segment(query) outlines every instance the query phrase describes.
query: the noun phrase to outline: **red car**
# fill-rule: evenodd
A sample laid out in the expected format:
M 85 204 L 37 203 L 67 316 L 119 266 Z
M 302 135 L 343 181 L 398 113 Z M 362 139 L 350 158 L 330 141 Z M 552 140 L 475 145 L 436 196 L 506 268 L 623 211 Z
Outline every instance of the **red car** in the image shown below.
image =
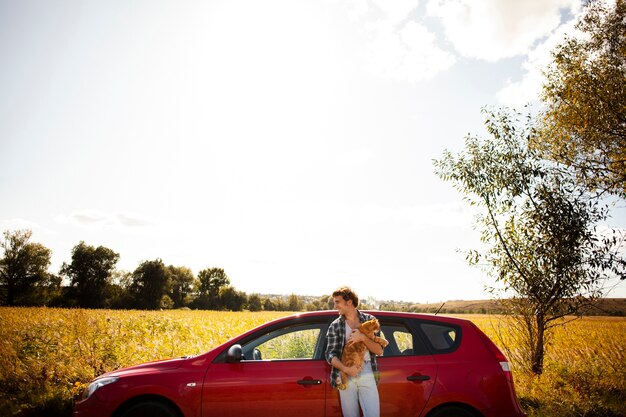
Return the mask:
M 243 417 L 341 417 L 341 410 L 337 391 L 332 389 L 329 382 L 330 366 L 324 359 L 327 327 L 338 316 L 335 310 L 294 315 L 267 323 L 245 333 L 206 353 L 196 356 L 148 363 L 107 373 L 94 380 L 74 407 L 73 417 Z M 381 374 L 379 386 L 381 417 L 524 417 L 515 394 L 511 372 L 507 360 L 493 342 L 471 322 L 463 319 L 407 313 L 371 311 L 380 321 L 382 334 L 389 342 L 378 362 Z

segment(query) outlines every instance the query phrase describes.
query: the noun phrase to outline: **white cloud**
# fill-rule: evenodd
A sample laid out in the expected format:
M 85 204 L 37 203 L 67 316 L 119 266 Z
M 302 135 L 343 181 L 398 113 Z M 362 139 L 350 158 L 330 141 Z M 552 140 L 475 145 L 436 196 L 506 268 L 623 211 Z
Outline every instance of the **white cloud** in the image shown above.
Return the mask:
M 562 24 L 556 29 L 543 41 L 530 50 L 522 66 L 523 74 L 520 80 L 515 80 L 509 79 L 504 87 L 497 93 L 497 97 L 500 103 L 510 107 L 520 108 L 526 104 L 538 99 L 541 92 L 544 77 L 542 71 L 546 69 L 552 60 L 551 51 L 560 43 L 564 40 L 565 34 L 569 36 L 578 36 L 574 27 L 576 23 L 577 19 L 575 18 Z
M 61 215 L 57 217 L 57 221 L 63 224 L 67 223 L 90 228 L 132 228 L 150 226 L 153 222 L 135 215 L 126 213 L 109 213 L 97 210 L 80 210 L 67 215 Z
M 417 0 L 404 0 L 394 1 L 374 0 L 370 1 L 360 0 L 353 0 L 346 5 L 350 19 L 354 21 L 362 21 L 369 40 L 363 48 L 362 53 L 366 69 L 370 73 L 381 78 L 402 81 L 417 82 L 431 79 L 439 73 L 448 69 L 454 64 L 456 60 L 453 54 L 445 51 L 438 46 L 436 35 L 420 22 L 416 20 L 412 14 L 419 4 Z
M 439 73 L 446 70 L 452 66 L 456 60 L 454 56 L 437 46 L 435 35 L 424 26 L 414 21 L 410 21 L 398 28 L 391 20 L 381 20 L 369 26 L 373 34 L 373 40 L 365 49 L 366 68 L 372 73 L 385 78 L 403 81 L 416 82 L 431 79 Z
M 576 11 L 580 6 L 579 0 L 555 0 L 551 1 L 539 0 L 430 0 L 427 5 L 427 11 L 430 16 L 438 17 L 442 22 L 446 36 L 460 54 L 466 57 L 482 59 L 494 62 L 501 59 L 525 54 L 539 40 L 551 33 L 561 22 L 561 11 Z
M 385 15 L 388 20 L 393 23 L 399 23 L 407 18 L 408 14 L 418 7 L 418 0 L 395 0 L 391 1 L 387 0 L 372 0 L 372 3 L 376 5 Z

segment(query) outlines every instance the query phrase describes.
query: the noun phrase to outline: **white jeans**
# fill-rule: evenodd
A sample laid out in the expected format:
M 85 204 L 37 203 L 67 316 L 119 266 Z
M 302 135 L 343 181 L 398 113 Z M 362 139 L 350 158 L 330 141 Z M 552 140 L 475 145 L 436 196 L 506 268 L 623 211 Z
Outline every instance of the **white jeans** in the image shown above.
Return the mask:
M 366 363 L 358 376 L 354 377 L 350 377 L 347 386 L 345 390 L 339 390 L 340 400 L 342 409 L 343 417 L 360 417 L 359 405 L 363 412 L 363 417 L 380 417 L 380 412 L 379 397 L 374 375 L 371 369 L 371 364 Z

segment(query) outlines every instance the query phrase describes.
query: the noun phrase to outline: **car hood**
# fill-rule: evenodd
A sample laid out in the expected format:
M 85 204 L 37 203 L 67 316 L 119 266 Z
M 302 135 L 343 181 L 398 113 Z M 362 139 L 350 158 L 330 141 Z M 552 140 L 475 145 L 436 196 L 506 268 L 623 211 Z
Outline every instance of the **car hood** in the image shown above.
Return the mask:
M 112 376 L 129 376 L 134 374 L 156 372 L 175 369 L 181 367 L 183 363 L 191 357 L 182 357 L 179 358 L 149 362 L 109 372 L 102 375 L 99 377 Z

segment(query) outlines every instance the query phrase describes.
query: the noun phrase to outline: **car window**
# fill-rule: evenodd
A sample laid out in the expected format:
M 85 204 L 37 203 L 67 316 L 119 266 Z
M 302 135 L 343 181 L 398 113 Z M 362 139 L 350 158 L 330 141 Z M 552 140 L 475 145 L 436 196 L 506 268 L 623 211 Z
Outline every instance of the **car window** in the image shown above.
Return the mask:
M 396 323 L 383 323 L 381 326 L 381 336 L 387 340 L 388 344 L 384 349 L 383 356 L 389 356 L 412 355 L 416 354 L 415 352 L 414 339 L 412 333 L 404 324 Z
M 436 353 L 441 353 L 450 351 L 455 349 L 458 345 L 460 337 L 460 329 L 455 326 L 436 323 L 420 323 L 420 328 L 424 333 L 431 346 Z
M 242 348 L 245 360 L 310 360 L 315 358 L 321 332 L 321 325 L 312 324 L 283 328 L 267 333 L 244 344 Z

